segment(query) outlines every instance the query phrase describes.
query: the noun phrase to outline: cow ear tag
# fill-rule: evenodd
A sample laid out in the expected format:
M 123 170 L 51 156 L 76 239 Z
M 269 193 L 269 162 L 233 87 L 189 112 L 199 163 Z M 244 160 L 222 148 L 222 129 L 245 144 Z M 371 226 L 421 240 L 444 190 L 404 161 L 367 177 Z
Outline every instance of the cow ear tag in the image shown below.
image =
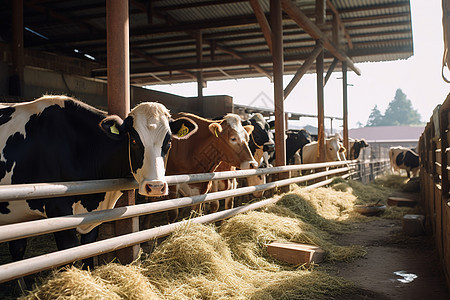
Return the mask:
M 119 135 L 120 133 L 117 127 L 116 126 L 115 122 L 111 127 L 110 125 L 110 132 L 114 134 Z
M 217 127 L 215 130 L 215 136 L 218 137 Z
M 179 136 L 177 137 L 182 137 L 188 134 L 189 132 L 189 130 L 183 123 L 177 134 Z

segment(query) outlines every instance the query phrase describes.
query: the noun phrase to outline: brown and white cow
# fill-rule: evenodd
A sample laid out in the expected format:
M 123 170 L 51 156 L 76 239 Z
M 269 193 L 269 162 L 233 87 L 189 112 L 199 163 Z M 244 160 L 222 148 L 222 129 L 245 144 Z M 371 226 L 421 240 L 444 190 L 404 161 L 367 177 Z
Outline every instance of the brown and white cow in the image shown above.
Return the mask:
M 326 162 L 338 161 L 342 161 L 342 156 L 346 151 L 346 150 L 339 141 L 339 137 L 329 138 L 325 139 L 325 144 Z M 316 163 L 320 162 L 318 155 L 318 141 L 313 142 L 309 143 L 304 146 L 302 152 L 302 164 Z M 345 156 L 343 156 L 343 157 L 345 161 Z
M 221 120 L 212 121 L 189 113 L 181 113 L 174 116 L 178 119 L 186 118 L 197 124 L 196 128 L 180 130 L 188 131 L 192 134 L 189 139 L 180 139 L 174 140 L 168 157 L 166 173 L 168 175 L 190 174 L 197 173 L 207 173 L 212 172 L 216 169 L 220 162 L 225 162 L 234 167 L 244 169 L 257 168 L 258 166 L 252 155 L 248 146 L 249 136 L 254 127 L 251 125 L 242 126 L 240 116 L 233 114 L 228 114 Z M 187 183 L 177 185 L 177 189 L 170 188 L 170 193 L 172 197 L 179 193 L 183 196 L 190 196 L 203 194 L 208 192 L 211 187 L 211 182 L 202 182 L 204 183 L 186 184 Z M 169 213 L 169 218 L 172 222 L 177 217 L 177 213 L 173 211 Z M 195 209 L 200 209 L 197 205 Z M 183 135 L 183 133 L 177 135 Z

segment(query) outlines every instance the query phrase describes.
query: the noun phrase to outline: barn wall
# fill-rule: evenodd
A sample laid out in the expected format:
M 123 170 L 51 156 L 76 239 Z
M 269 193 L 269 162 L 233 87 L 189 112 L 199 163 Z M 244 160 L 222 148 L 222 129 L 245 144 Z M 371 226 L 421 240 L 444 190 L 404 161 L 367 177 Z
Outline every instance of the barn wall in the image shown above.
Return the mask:
M 22 94 L 21 101 L 28 101 L 33 100 L 45 94 L 64 94 L 75 97 L 89 104 L 105 110 L 107 109 L 107 87 L 104 81 L 94 79 L 78 75 L 69 74 L 35 67 L 26 67 L 24 70 L 24 85 L 22 89 Z M 220 95 L 218 96 L 204 96 L 202 102 L 195 97 L 184 97 L 172 94 L 147 89 L 135 86 L 131 86 L 131 107 L 133 107 L 138 103 L 145 101 L 159 102 L 165 105 L 173 113 L 184 111 L 194 113 L 206 117 L 213 117 L 220 116 L 233 111 L 233 101 L 231 96 Z M 8 86 L 9 78 L 9 67 L 6 61 L 0 62 L 0 102 L 17 102 L 17 100 L 9 95 L 9 90 Z
M 426 228 L 429 233 L 433 234 L 438 254 L 440 258 L 447 281 L 448 286 L 450 286 L 450 195 L 449 191 L 450 169 L 450 147 L 449 143 L 450 139 L 450 93 L 444 103 L 436 108 L 419 141 L 421 196 L 426 212 Z

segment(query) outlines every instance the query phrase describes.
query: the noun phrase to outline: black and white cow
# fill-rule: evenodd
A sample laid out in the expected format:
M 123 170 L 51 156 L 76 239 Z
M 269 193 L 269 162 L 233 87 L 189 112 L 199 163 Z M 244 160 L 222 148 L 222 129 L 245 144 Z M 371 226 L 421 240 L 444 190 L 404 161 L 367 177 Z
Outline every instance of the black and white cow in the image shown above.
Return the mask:
M 299 130 L 289 130 L 286 132 L 287 136 L 286 143 L 286 161 L 288 165 L 299 164 L 298 158 L 296 161 L 296 155 L 302 156 L 302 150 L 305 145 L 310 143 L 313 141 L 311 136 L 309 132 L 303 128 Z
M 45 96 L 32 102 L 20 103 L 0 109 L 0 184 L 16 184 L 57 182 L 134 177 L 139 184 L 139 193 L 145 196 L 162 196 L 168 193 L 167 183 L 164 178 L 165 170 L 165 156 L 169 150 L 172 136 L 171 131 L 177 132 L 187 120 L 171 121 L 169 112 L 162 104 L 149 102 L 138 104 L 123 121 L 119 116 L 109 116 L 104 112 L 89 106 L 75 99 L 64 96 Z M 86 195 L 63 197 L 53 199 L 21 200 L 0 203 L 0 225 L 51 217 L 55 217 L 113 208 L 122 192 L 111 192 Z M 98 223 L 54 233 L 58 249 L 66 249 L 79 244 L 76 231 L 82 234 L 81 243 L 85 244 L 96 240 Z M 10 252 L 15 261 L 23 258 L 26 245 L 26 239 L 10 241 Z
M 366 139 L 349 139 L 349 146 L 350 148 L 349 155 L 348 159 L 350 160 L 357 159 L 359 156 L 361 152 L 361 150 L 369 146 L 365 140 Z
M 413 176 L 417 176 L 419 169 L 419 155 L 415 152 L 407 148 L 402 147 L 391 147 L 389 151 L 389 155 L 391 167 L 394 171 L 400 171 L 400 169 L 405 169 L 407 173 L 408 178 L 411 178 L 411 172 Z
M 286 149 L 286 163 L 289 165 L 297 164 L 301 163 L 302 150 L 305 145 L 311 143 L 313 140 L 310 133 L 304 129 L 296 130 L 298 129 L 290 129 L 286 131 L 287 138 L 286 136 L 286 141 L 285 145 Z M 269 162 L 273 163 L 275 160 L 275 153 Z
M 272 133 L 270 130 L 270 126 L 264 118 L 260 113 L 255 113 L 249 120 L 243 121 L 243 125 L 253 125 L 254 129 L 250 135 L 249 146 L 251 152 L 259 167 L 260 168 L 270 167 L 269 159 L 272 154 L 275 150 L 275 146 Z M 260 185 L 266 183 L 266 175 L 257 175 L 255 176 L 251 176 L 247 178 L 247 184 L 250 186 Z M 253 196 L 258 198 L 263 196 L 264 191 L 260 191 L 256 192 L 253 192 Z

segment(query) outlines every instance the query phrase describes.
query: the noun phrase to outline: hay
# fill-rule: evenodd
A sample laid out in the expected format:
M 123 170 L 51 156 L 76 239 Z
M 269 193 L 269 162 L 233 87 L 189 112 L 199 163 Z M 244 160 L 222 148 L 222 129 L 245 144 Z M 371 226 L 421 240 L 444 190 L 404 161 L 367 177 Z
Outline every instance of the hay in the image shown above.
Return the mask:
M 232 259 L 231 252 L 227 245 L 216 231 L 213 226 L 207 226 L 192 223 L 184 226 L 176 231 L 166 240 L 146 259 L 142 263 L 145 269 L 144 274 L 148 276 L 150 280 L 164 295 L 164 299 L 245 299 L 242 291 L 253 287 L 245 284 L 240 273 L 241 266 Z
M 359 291 L 349 281 L 329 275 L 315 266 L 309 267 L 287 265 L 272 258 L 266 251 L 266 245 L 274 241 L 304 243 L 318 246 L 326 251 L 326 261 L 350 261 L 366 254 L 365 248 L 357 245 L 347 246 L 338 246 L 333 239 L 339 233 L 349 228 L 349 224 L 356 221 L 367 221 L 376 218 L 363 216 L 352 210 L 355 204 L 372 203 L 385 198 L 396 188 L 401 189 L 406 179 L 397 176 L 378 179 L 376 183 L 364 185 L 355 181 L 335 180 L 330 188 L 320 188 L 307 191 L 301 188 L 294 188 L 293 192 L 282 195 L 279 202 L 259 210 L 237 215 L 224 222 L 218 230 L 212 225 L 203 225 L 191 223 L 181 226 L 169 237 L 156 247 L 152 253 L 141 257 L 140 265 L 123 266 L 115 264 L 100 267 L 92 272 L 82 271 L 72 267 L 64 271 L 57 272 L 40 287 L 29 293 L 24 299 L 220 299 L 344 299 Z M 383 217 L 390 218 L 400 218 L 406 213 L 411 213 L 411 209 L 393 207 L 387 209 Z
M 381 216 L 381 218 L 388 219 L 402 219 L 404 215 L 409 214 L 424 214 L 423 208 L 419 207 L 403 207 L 391 206 L 387 206 L 386 210 Z
M 62 269 L 54 273 L 48 278 L 46 282 L 39 286 L 36 286 L 31 292 L 19 299 L 26 300 L 30 300 L 34 299 L 38 300 L 42 300 L 46 299 L 51 300 L 55 299 L 62 300 L 95 299 L 102 299 L 109 300 L 122 299 L 116 292 L 115 289 L 111 289 L 107 282 L 99 278 L 95 277 L 88 271 L 81 270 L 75 267 L 71 267 Z
M 389 175 L 385 176 L 381 176 L 376 179 L 372 182 L 368 184 L 364 184 L 358 181 L 352 180 L 345 181 L 344 179 L 340 178 L 334 179 L 331 185 L 334 190 L 353 194 L 356 198 L 356 202 L 353 204 L 369 204 L 377 202 L 383 203 L 393 191 L 398 190 L 402 190 L 406 183 L 407 179 L 403 177 L 395 175 Z
M 315 299 L 325 299 L 323 295 L 333 296 L 342 294 L 353 286 L 349 281 L 316 271 L 295 270 L 291 266 L 289 271 L 265 259 L 257 259 L 261 266 L 244 259 L 239 262 L 233 259 L 236 249 L 235 245 L 227 244 L 230 231 L 237 229 L 230 225 L 238 223 L 250 225 L 253 229 L 242 233 L 242 240 L 247 240 L 247 246 L 251 243 L 263 245 L 267 236 L 278 238 L 279 231 L 273 229 L 274 221 L 283 221 L 281 217 L 277 217 L 261 224 L 266 229 L 259 232 L 263 237 L 250 234 L 257 226 L 252 226 L 252 222 L 257 220 L 266 219 L 269 214 L 258 212 L 249 212 L 250 218 L 241 219 L 241 215 L 231 218 L 221 229 L 219 234 L 210 226 L 194 224 L 181 228 L 159 246 L 143 263 L 147 275 L 164 294 L 165 299 Z M 299 220 L 284 220 L 282 235 L 288 236 L 294 235 L 295 225 Z M 287 224 L 294 225 L 294 229 L 289 229 Z M 237 218 L 241 220 L 232 221 Z
M 276 211 L 287 211 L 287 209 L 274 206 L 266 208 L 266 212 L 253 212 L 236 216 L 227 221 L 220 229 L 220 233 L 227 242 L 233 251 L 234 258 L 244 264 L 252 268 L 276 271 L 281 269 L 280 262 L 274 263 L 274 260 L 266 253 L 266 244 L 276 241 L 296 242 L 319 246 L 321 248 L 326 251 L 328 260 L 339 261 L 347 261 L 357 257 L 363 257 L 366 253 L 362 246 L 337 246 L 332 242 L 330 234 L 322 230 L 311 224 L 304 222 L 297 214 L 297 218 L 285 217 L 272 213 L 266 213 Z M 293 211 L 285 213 L 292 215 Z
M 147 278 L 140 272 L 144 271 L 136 265 L 131 265 L 125 266 L 114 263 L 110 263 L 99 267 L 92 272 L 93 276 L 100 278 L 107 282 L 111 289 L 115 291 L 122 299 L 138 300 L 143 299 L 155 300 L 162 299 L 158 290 L 151 285 Z
M 355 293 L 355 288 L 353 284 L 348 281 L 338 277 L 334 277 L 324 272 L 316 271 L 312 272 L 308 271 L 290 272 L 285 271 L 283 272 L 265 274 L 267 279 L 249 298 L 254 300 L 303 299 L 307 300 L 312 299 L 336 299 L 334 298 L 340 295 Z

